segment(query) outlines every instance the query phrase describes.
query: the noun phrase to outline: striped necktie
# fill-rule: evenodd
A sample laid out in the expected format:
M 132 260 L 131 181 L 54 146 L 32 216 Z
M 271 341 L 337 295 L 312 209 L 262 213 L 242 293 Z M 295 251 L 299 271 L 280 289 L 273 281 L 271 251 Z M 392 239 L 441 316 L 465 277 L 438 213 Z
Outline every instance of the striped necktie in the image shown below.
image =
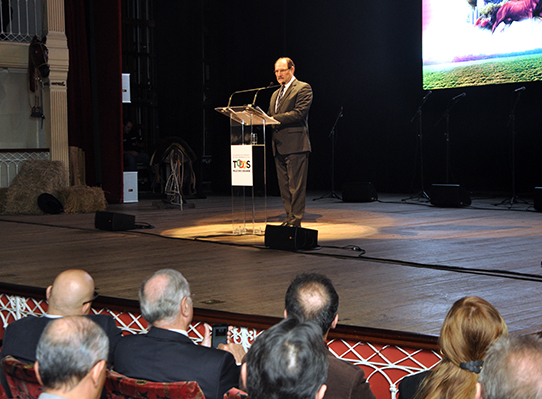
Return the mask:
M 280 92 L 279 92 L 275 108 L 275 113 L 278 113 L 278 110 L 285 91 L 285 85 L 282 85 Z

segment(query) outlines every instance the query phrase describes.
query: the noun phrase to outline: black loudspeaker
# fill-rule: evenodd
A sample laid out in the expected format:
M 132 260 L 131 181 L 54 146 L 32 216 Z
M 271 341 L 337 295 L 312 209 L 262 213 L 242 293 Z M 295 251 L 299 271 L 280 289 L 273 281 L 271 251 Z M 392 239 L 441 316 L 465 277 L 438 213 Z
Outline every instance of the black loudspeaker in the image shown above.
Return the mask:
M 371 182 L 349 182 L 349 183 L 343 183 L 342 198 L 344 202 L 369 202 L 374 201 L 378 199 L 378 195 L 376 190 Z
M 295 227 L 279 226 L 267 225 L 265 233 L 265 246 L 276 249 L 293 250 L 314 248 L 318 246 L 318 232 L 317 230 Z
M 103 230 L 116 231 L 120 231 L 134 229 L 135 225 L 135 216 L 127 214 L 112 212 L 101 211 L 97 211 L 95 215 L 95 228 Z
M 542 187 L 535 187 L 534 202 L 534 206 L 535 210 L 540 211 L 542 211 Z
M 431 204 L 441 207 L 459 207 L 471 205 L 471 199 L 469 195 L 465 189 L 458 184 L 433 184 L 431 188 L 430 196 Z

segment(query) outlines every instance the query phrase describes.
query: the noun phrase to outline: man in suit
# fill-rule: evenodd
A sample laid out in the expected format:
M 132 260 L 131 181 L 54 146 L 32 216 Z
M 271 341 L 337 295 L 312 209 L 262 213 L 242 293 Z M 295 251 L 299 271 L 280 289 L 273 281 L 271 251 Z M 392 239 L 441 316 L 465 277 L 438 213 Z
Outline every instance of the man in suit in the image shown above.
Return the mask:
M 45 327 L 54 319 L 69 316 L 84 315 L 97 323 L 106 333 L 110 341 L 110 351 L 109 362 L 113 360 L 113 351 L 117 343 L 121 339 L 122 335 L 113 318 L 107 315 L 89 315 L 92 302 L 98 295 L 95 291 L 94 280 L 85 270 L 71 269 L 63 272 L 58 275 L 51 286 L 46 289 L 46 297 L 48 304 L 47 312 L 44 317 L 30 316 L 17 320 L 9 324 L 4 333 L 2 350 L 0 358 L 10 355 L 22 361 L 31 363 L 36 360 L 36 346 Z
M 100 397 L 106 376 L 109 341 L 104 331 L 94 322 L 88 318 L 80 316 L 72 316 L 58 319 L 53 321 L 47 325 L 37 345 L 36 354 L 37 359 L 34 366 L 38 380 L 43 387 L 43 392 L 38 399 L 54 399 L 58 398 L 73 399 L 96 399 Z
M 245 384 L 250 399 L 273 399 L 284 398 L 307 399 L 322 399 L 327 390 L 325 385 L 328 363 L 326 344 L 322 341 L 318 326 L 311 322 L 302 322 L 295 317 L 291 317 L 270 328 L 257 337 L 246 356 L 246 362 L 242 367 L 242 379 Z
M 503 337 L 492 343 L 486 354 L 476 389 L 475 399 L 497 399 L 501 398 L 512 399 L 523 399 L 527 398 L 536 399 L 542 399 L 542 339 L 538 336 L 526 335 L 520 336 Z
M 314 322 L 320 327 L 321 337 L 325 342 L 330 328 L 335 328 L 338 322 L 338 315 L 339 297 L 330 279 L 319 273 L 304 273 L 296 276 L 288 288 L 285 298 L 284 318 L 295 317 Z M 327 389 L 325 399 L 375 399 L 362 369 L 338 358 L 328 351 L 329 367 L 326 383 Z
M 308 117 L 313 97 L 312 89 L 309 84 L 298 80 L 294 77 L 295 65 L 290 58 L 284 57 L 277 60 L 275 64 L 275 76 L 281 88 L 272 94 L 268 114 L 281 123 L 274 127 L 272 142 L 272 146 L 281 196 L 286 213 L 286 218 L 282 225 L 287 226 L 300 226 L 305 210 L 306 191 L 309 153 L 311 152 L 311 146 L 309 138 Z
M 187 332 L 193 316 L 193 307 L 189 284 L 182 274 L 175 270 L 164 269 L 156 272 L 144 281 L 139 291 L 141 314 L 151 327 L 149 333 L 125 336 L 117 346 L 114 358 L 116 371 L 129 377 L 159 382 L 196 381 L 202 390 L 206 399 L 222 399 L 224 393 L 233 387 L 237 387 L 239 380 L 239 369 L 233 355 L 227 351 L 194 344 L 188 336 Z M 234 344 L 230 344 L 224 348 L 230 350 Z

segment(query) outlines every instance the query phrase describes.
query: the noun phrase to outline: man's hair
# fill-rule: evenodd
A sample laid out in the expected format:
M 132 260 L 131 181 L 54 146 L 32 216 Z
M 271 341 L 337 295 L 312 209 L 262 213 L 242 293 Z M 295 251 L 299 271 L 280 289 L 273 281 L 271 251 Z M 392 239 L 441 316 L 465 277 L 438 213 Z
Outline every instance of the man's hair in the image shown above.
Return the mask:
M 285 307 L 288 317 L 294 316 L 303 320 L 313 321 L 320 326 L 323 334 L 326 334 L 330 328 L 337 313 L 339 304 L 339 297 L 330 279 L 323 274 L 315 273 L 304 273 L 296 276 L 291 283 L 286 293 L 285 300 Z
M 493 343 L 488 350 L 479 381 L 481 385 L 481 394 L 484 399 L 542 399 L 542 341 L 540 337 L 530 336 L 520 336 L 518 337 L 504 337 Z
M 80 316 L 71 316 L 56 319 L 49 323 L 44 330 L 37 345 L 36 356 L 39 366 L 39 372 L 45 388 L 71 390 L 88 374 L 92 367 L 102 360 L 108 361 L 109 340 L 103 329 L 88 317 Z
M 327 349 L 317 325 L 311 322 L 303 322 L 293 317 L 284 320 L 261 334 L 255 341 L 246 355 L 247 379 L 247 392 L 250 399 L 278 399 L 282 398 L 297 399 L 313 399 L 326 380 L 328 367 Z
M 292 59 L 288 57 L 282 57 L 278 59 L 277 60 L 275 63 L 281 60 L 285 60 L 287 63 L 288 70 L 289 69 L 296 66 L 295 65 Z
M 145 280 L 142 284 L 139 293 L 140 306 L 142 315 L 147 322 L 151 324 L 157 321 L 162 320 L 170 321 L 175 319 L 178 315 L 180 311 L 180 305 L 183 298 L 186 297 L 191 301 L 189 284 L 182 274 L 176 270 L 168 269 L 163 269 L 156 272 Z M 165 281 L 160 284 L 154 284 L 150 287 L 149 281 L 157 277 L 162 277 Z

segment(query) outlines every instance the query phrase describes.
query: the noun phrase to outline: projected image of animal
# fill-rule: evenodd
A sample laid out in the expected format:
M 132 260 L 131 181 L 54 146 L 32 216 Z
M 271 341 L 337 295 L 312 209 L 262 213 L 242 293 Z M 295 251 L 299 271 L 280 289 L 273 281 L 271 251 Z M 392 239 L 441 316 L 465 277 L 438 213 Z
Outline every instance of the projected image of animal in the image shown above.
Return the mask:
M 504 22 L 506 26 L 512 25 L 512 22 L 525 20 L 540 16 L 542 7 L 542 1 L 538 0 L 510 0 L 499 3 L 486 2 L 486 6 L 480 10 L 480 18 L 476 21 L 475 25 L 482 28 L 491 29 L 493 34 L 499 25 Z

